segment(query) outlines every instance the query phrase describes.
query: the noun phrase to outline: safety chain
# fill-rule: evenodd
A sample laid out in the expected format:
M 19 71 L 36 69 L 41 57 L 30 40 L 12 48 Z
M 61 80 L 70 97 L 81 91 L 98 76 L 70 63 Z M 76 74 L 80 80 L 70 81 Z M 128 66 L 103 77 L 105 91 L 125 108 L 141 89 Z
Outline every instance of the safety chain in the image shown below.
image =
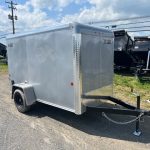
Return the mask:
M 109 117 L 103 112 L 102 113 L 102 114 L 105 118 L 111 122 L 112 122 L 116 124 L 123 125 L 129 124 L 135 121 L 140 120 L 140 118 L 145 114 L 143 113 L 142 113 L 137 117 L 135 119 L 125 122 L 120 122 L 113 120 Z

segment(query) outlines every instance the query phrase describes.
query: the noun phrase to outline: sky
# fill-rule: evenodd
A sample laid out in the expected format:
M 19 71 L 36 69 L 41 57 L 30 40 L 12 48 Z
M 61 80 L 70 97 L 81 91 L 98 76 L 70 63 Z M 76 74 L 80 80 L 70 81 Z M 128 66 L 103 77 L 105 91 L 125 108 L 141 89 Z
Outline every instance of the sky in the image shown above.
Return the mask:
M 14 2 L 19 4 L 16 6 L 17 10 L 14 14 L 18 16 L 18 20 L 15 23 L 17 33 L 18 32 L 22 32 L 25 30 L 31 30 L 35 28 L 44 27 L 49 27 L 58 24 L 64 24 L 75 21 L 75 22 L 79 22 L 84 23 L 95 21 L 109 20 L 121 18 L 126 18 L 140 16 L 146 16 L 150 15 L 150 0 L 13 0 Z M 12 31 L 11 21 L 9 20 L 8 19 L 8 14 L 10 13 L 10 9 L 8 8 L 8 4 L 5 3 L 5 0 L 0 0 L 0 35 L 7 33 L 11 33 Z M 150 17 L 145 20 L 150 20 Z M 144 25 L 150 25 L 150 23 L 146 24 Z M 107 25 L 106 23 L 103 25 Z M 98 25 L 101 26 L 101 24 Z

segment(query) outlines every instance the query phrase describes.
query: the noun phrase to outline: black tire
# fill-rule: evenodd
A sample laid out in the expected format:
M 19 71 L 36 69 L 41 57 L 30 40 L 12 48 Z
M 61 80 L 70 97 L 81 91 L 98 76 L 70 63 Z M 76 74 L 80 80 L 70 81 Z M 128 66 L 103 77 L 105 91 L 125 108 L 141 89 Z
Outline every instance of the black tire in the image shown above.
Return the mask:
M 17 91 L 16 89 L 13 95 L 14 101 L 14 102 L 16 106 L 16 108 L 17 108 L 19 112 L 24 113 L 28 112 L 30 110 L 31 106 L 27 106 L 26 104 L 26 100 L 24 94 L 21 90 L 17 89 Z

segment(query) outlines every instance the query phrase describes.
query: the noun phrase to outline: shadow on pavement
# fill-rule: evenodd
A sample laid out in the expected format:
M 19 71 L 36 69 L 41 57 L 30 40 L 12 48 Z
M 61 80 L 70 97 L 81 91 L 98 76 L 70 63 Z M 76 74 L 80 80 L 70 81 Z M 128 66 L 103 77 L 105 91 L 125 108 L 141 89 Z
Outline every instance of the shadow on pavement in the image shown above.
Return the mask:
M 134 136 L 133 133 L 135 130 L 135 123 L 130 124 L 126 125 L 118 125 L 110 122 L 103 117 L 102 116 L 100 112 L 87 112 L 82 115 L 76 115 L 67 111 L 57 108 L 39 103 L 37 103 L 33 108 L 28 114 L 28 115 L 40 118 L 43 117 L 49 117 L 75 128 L 91 135 L 116 139 L 130 141 L 144 143 L 150 143 L 150 118 L 146 117 L 144 118 L 145 122 L 141 122 L 141 125 L 142 135 L 139 137 Z M 120 121 L 128 121 L 133 119 L 134 118 L 130 116 L 112 115 L 108 115 L 115 120 Z

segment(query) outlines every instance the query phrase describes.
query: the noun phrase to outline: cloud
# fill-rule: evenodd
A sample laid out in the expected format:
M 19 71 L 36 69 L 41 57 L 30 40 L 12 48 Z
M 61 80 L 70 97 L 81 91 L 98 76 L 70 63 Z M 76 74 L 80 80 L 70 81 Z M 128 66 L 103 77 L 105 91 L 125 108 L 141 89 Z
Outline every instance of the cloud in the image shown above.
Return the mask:
M 100 10 L 104 11 L 102 10 L 109 8 L 114 9 L 112 10 L 116 13 L 120 13 L 124 15 L 124 16 L 133 15 L 141 15 L 139 16 L 145 15 L 150 13 L 149 7 L 150 5 L 150 1 L 148 0 L 131 0 L 133 1 L 129 0 L 88 0 L 90 4 L 93 4 L 94 5 L 96 9 L 100 11 Z
M 8 17 L 9 11 L 3 9 L 5 8 L 1 7 L 0 8 L 0 15 L 1 13 L 0 18 L 0 32 L 6 32 L 10 26 L 9 24 L 9 20 L 7 19 Z
M 72 3 L 74 2 L 74 3 L 78 4 L 82 4 L 86 2 L 86 0 L 29 0 L 30 5 L 33 6 L 34 9 L 38 9 L 42 10 L 40 9 L 46 9 L 44 8 L 51 10 L 55 10 L 59 11 L 66 7 Z
M 18 16 L 18 20 L 16 21 L 15 22 L 16 31 L 22 31 L 31 29 L 43 26 L 51 25 L 56 24 L 56 21 L 53 19 L 49 18 L 47 13 L 46 12 L 41 10 L 42 9 L 34 9 L 29 1 L 28 1 L 23 5 L 17 5 L 17 11 L 14 11 L 14 13 Z M 8 15 L 10 12 L 10 10 L 8 10 L 1 6 L 0 9 L 0 21 L 1 19 L 0 26 L 0 35 L 3 31 L 3 33 L 8 32 L 8 33 L 12 32 L 12 27 L 11 22 L 12 21 L 8 20 Z
M 24 4 L 26 5 L 18 5 L 17 8 L 18 9 L 17 13 L 19 20 L 20 21 L 16 21 L 16 26 L 17 24 L 18 29 L 23 28 L 21 29 L 26 28 L 34 28 L 38 27 L 45 26 L 48 24 L 54 24 L 55 22 L 55 20 L 49 18 L 46 12 L 43 11 L 39 9 L 32 9 L 30 5 L 29 4 L 29 3 Z
M 74 1 L 72 0 L 31 0 L 29 1 L 30 3 L 34 8 L 35 9 L 41 9 L 48 8 L 49 10 L 56 9 L 60 9 L 67 6 Z
M 18 9 L 16 13 L 18 17 L 19 21 L 16 21 L 16 27 L 17 31 L 19 31 L 31 29 L 56 24 L 57 24 L 56 17 L 50 18 L 50 13 L 54 11 L 54 12 L 58 13 L 58 17 L 61 23 L 66 23 L 74 21 L 79 22 L 90 22 L 104 20 L 108 20 L 127 17 L 138 16 L 142 16 L 150 14 L 150 10 L 149 8 L 150 4 L 150 0 L 138 0 L 134 1 L 128 0 L 27 0 L 24 4 L 18 5 L 17 4 L 17 9 Z M 10 11 L 4 7 L 0 6 L 0 32 L 10 32 L 12 27 L 11 26 L 10 20 L 7 19 Z M 71 15 L 69 14 L 64 15 L 62 10 L 60 13 L 60 11 L 67 7 L 70 7 L 70 9 L 73 9 L 71 3 L 76 3 L 80 9 L 81 10 Z M 89 7 L 87 7 L 87 3 Z
M 45 9 L 59 11 L 63 8 L 68 6 L 69 4 L 73 2 L 74 1 L 72 0 L 29 0 L 24 3 L 25 4 L 20 4 L 15 7 L 17 7 L 17 11 L 15 12 L 18 17 L 18 21 L 15 21 L 16 31 L 28 30 L 31 29 L 50 25 L 57 24 L 55 18 L 50 18 L 47 10 L 46 12 Z M 0 21 L 0 34 L 4 32 L 10 32 L 12 31 L 12 27 L 11 22 L 12 21 L 8 20 L 8 15 L 10 12 L 10 10 L 5 8 L 4 6 L 0 6 Z M 81 0 L 75 0 L 74 2 L 76 3 L 80 3 Z M 82 0 L 83 3 L 84 0 Z M 58 14 L 60 14 L 59 12 Z M 59 15 L 58 16 L 59 18 Z
M 149 16 L 150 12 L 149 5 L 150 7 L 150 1 L 148 0 L 138 0 L 134 1 L 128 0 L 88 0 L 92 7 L 87 9 L 88 8 L 82 8 L 78 13 L 71 15 L 67 15 L 62 18 L 61 22 L 64 23 L 72 21 L 83 22 L 91 22 L 96 21 L 100 22 L 99 24 L 94 24 L 94 25 L 99 27 L 102 26 L 106 26 L 116 24 L 128 23 L 141 21 L 150 20 L 150 18 L 139 20 L 119 22 L 101 23 L 101 22 L 102 21 L 106 20 L 110 20 L 122 18 L 127 18 L 139 16 Z M 117 26 L 116 30 L 120 30 L 118 28 L 134 27 L 140 27 L 138 28 L 134 28 L 128 29 L 129 31 L 142 30 L 150 29 L 150 28 L 145 28 L 141 26 L 150 26 L 150 21 L 149 23 L 137 24 L 130 25 L 126 26 Z M 144 32 L 129 32 L 129 35 L 134 36 L 150 36 L 150 32 L 148 31 Z
M 88 8 L 81 9 L 80 12 L 77 13 L 72 15 L 67 15 L 62 18 L 61 22 L 64 23 L 72 21 L 83 22 L 87 22 L 100 21 L 117 19 L 122 18 L 126 18 L 140 16 L 146 16 L 150 14 L 150 8 L 149 10 L 150 2 L 149 0 L 138 0 L 134 1 L 128 0 L 88 0 L 92 7 L 87 9 Z M 120 24 L 121 22 L 110 22 L 112 23 L 95 24 L 98 26 L 105 26 L 111 24 Z M 142 24 L 136 24 L 131 26 L 140 26 L 145 25 L 150 26 L 150 23 L 146 23 Z M 132 33 L 135 35 L 144 35 L 145 33 L 140 32 L 138 33 Z M 125 21 L 121 23 L 128 23 L 133 21 Z M 126 26 L 120 26 L 123 28 Z M 132 28 L 131 30 L 137 30 Z M 150 18 L 147 18 L 148 21 Z M 135 20 L 138 21 L 142 21 L 140 20 Z M 141 20 L 144 21 L 144 20 L 145 19 Z M 145 29 L 147 28 L 142 28 Z
M 61 22 L 63 23 L 72 21 L 83 22 L 84 24 L 84 22 L 88 23 L 86 22 L 91 22 L 99 20 L 108 20 L 116 18 L 119 18 L 121 15 L 119 13 L 115 12 L 114 11 L 111 7 L 109 7 L 102 11 L 98 11 L 98 9 L 94 7 L 93 7 L 90 9 L 85 8 L 80 11 L 80 12 L 73 15 L 67 15 L 63 17 Z

